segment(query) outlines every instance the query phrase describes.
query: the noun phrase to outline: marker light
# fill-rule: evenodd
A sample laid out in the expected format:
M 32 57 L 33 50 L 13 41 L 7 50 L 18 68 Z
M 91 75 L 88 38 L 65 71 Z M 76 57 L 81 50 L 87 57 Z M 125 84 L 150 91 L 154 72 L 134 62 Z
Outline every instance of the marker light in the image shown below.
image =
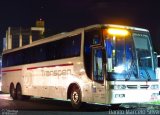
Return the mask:
M 129 34 L 129 32 L 128 31 L 124 29 L 110 28 L 106 31 L 110 34 L 113 35 L 118 35 L 125 36 Z

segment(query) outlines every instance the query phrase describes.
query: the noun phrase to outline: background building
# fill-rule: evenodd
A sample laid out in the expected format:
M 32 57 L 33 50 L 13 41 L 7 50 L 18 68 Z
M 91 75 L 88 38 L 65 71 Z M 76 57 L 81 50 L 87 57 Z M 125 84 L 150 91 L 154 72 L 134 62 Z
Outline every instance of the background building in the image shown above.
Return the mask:
M 44 21 L 40 20 L 38 21 L 36 21 L 36 25 L 37 26 L 28 28 L 22 27 L 8 27 L 8 30 L 6 32 L 6 38 L 3 39 L 3 50 L 11 49 L 19 47 L 32 43 L 34 41 L 44 38 L 43 34 L 44 36 L 45 26 L 44 28 L 45 24 Z

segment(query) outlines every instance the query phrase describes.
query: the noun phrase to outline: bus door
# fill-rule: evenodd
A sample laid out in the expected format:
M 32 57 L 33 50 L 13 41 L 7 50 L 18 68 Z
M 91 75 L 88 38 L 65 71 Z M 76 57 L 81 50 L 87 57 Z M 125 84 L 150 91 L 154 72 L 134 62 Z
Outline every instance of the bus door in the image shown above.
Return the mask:
M 103 62 L 104 64 L 103 59 L 103 53 L 102 46 L 96 45 L 98 46 L 93 46 L 92 49 L 92 92 L 93 102 L 98 103 L 105 103 L 106 101 L 106 88 L 105 83 L 106 83 L 105 81 L 104 68 L 103 64 L 104 66 Z

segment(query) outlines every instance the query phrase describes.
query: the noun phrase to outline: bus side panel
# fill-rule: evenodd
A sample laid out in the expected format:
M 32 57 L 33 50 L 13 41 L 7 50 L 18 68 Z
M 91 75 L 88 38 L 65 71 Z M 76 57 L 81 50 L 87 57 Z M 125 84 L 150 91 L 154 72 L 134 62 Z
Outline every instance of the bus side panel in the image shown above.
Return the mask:
M 66 59 L 58 61 L 51 61 L 34 64 L 26 65 L 24 70 L 25 70 L 24 74 L 23 85 L 24 90 L 23 93 L 25 95 L 30 95 L 42 97 L 52 98 L 67 99 L 67 92 L 69 84 L 73 83 L 74 82 L 79 82 L 76 77 L 76 73 L 80 72 L 80 68 L 79 68 L 81 62 L 82 65 L 82 62 L 78 61 L 80 59 L 75 57 L 75 58 L 70 59 Z M 77 65 L 76 63 L 77 61 L 79 62 Z M 75 66 L 76 65 L 76 68 Z

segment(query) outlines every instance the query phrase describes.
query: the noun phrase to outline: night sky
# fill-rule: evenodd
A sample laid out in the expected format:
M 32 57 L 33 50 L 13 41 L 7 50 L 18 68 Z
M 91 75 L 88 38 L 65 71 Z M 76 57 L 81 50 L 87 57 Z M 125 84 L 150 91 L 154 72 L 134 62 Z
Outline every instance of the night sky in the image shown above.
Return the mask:
M 68 31 L 93 24 L 104 23 L 120 24 L 139 27 L 146 28 L 150 30 L 153 42 L 154 48 L 155 46 L 156 51 L 160 53 L 160 47 L 159 43 L 160 39 L 160 3 L 156 2 L 152 2 L 155 0 L 98 0 L 1 0 L 0 3 L 0 46 L 2 46 L 2 38 L 5 37 L 5 32 L 9 26 L 16 27 L 22 26 L 20 27 L 28 27 L 35 26 L 35 21 L 41 18 L 41 19 L 45 20 L 46 36 L 53 35 L 57 33 Z

